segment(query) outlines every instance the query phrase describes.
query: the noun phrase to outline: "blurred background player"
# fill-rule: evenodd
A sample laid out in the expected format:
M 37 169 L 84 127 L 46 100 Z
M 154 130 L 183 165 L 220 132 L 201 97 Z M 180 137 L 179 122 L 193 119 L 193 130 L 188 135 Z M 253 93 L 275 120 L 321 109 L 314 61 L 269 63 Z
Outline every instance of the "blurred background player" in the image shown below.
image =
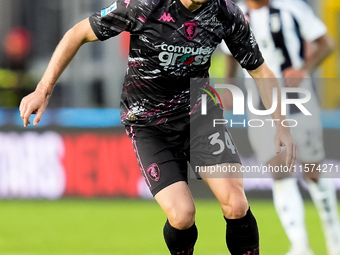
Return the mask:
M 28 30 L 23 27 L 13 27 L 4 37 L 3 42 L 3 58 L 0 58 L 0 107 L 17 107 L 19 104 L 22 97 L 33 91 L 36 83 L 35 82 L 27 71 L 27 65 L 28 59 L 31 49 L 31 36 Z
M 319 213 L 321 219 L 329 255 L 340 255 L 340 228 L 337 207 L 336 193 L 331 180 L 326 178 L 321 178 L 315 169 L 325 157 L 323 145 L 322 130 L 319 113 L 318 101 L 310 77 L 311 72 L 331 53 L 333 46 L 333 41 L 327 34 L 326 27 L 314 14 L 311 8 L 302 0 L 247 0 L 238 3 L 245 14 L 246 19 L 250 24 L 260 48 L 266 61 L 277 77 L 282 78 L 281 86 L 307 88 L 312 94 L 312 98 L 305 107 L 311 111 L 312 116 L 306 116 L 297 108 L 289 107 L 287 119 L 295 119 L 299 124 L 291 130 L 298 145 L 298 158 L 306 170 L 304 177 L 308 185 L 310 194 Z M 297 180 L 288 175 L 274 175 L 273 194 L 274 204 L 284 229 L 291 243 L 291 248 L 287 255 L 308 255 L 313 253 L 309 246 L 308 238 L 304 220 L 304 207 L 302 197 L 299 190 Z M 249 139 L 259 161 L 273 166 L 284 164 L 284 152 L 277 156 L 271 153 L 272 142 L 270 137 L 274 135 L 274 130 L 268 122 L 263 128 L 248 128 Z M 227 78 L 235 78 L 237 63 L 228 54 L 227 61 Z M 231 106 L 232 99 L 229 91 L 224 91 L 224 107 Z M 248 112 L 248 119 L 255 118 L 266 118 L 269 116 L 255 116 Z M 245 85 L 249 90 L 252 86 L 250 79 L 246 79 Z M 253 97 L 257 104 L 257 109 L 261 109 L 261 100 Z M 290 98 L 298 98 L 298 94 L 292 93 Z M 227 54 L 228 50 L 224 45 L 223 49 Z

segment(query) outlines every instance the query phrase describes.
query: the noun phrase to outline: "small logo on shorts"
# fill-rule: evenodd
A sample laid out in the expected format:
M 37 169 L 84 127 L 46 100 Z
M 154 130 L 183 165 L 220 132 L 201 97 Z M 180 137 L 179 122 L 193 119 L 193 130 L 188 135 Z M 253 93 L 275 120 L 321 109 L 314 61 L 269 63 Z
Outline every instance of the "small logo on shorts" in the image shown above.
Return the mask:
M 160 170 L 157 164 L 155 163 L 152 164 L 148 167 L 147 172 L 150 178 L 154 181 L 159 181 L 160 177 Z

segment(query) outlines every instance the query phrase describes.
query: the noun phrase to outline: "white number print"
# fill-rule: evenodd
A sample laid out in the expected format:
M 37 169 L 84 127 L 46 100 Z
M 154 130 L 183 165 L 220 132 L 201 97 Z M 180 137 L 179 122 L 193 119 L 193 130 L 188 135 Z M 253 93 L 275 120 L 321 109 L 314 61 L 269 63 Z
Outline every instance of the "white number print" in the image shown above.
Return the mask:
M 231 150 L 232 154 L 236 154 L 236 149 L 228 132 L 225 132 L 226 144 L 227 148 L 229 148 Z
M 236 149 L 234 145 L 228 132 L 225 132 L 225 140 L 226 140 L 225 144 L 224 144 L 222 139 L 219 138 L 221 133 L 217 132 L 208 137 L 210 139 L 210 143 L 211 145 L 215 145 L 215 144 L 219 145 L 219 149 L 213 152 L 213 155 L 217 155 L 223 152 L 225 148 L 225 146 L 229 149 L 231 150 L 232 154 L 236 154 Z
M 218 132 L 214 133 L 213 135 L 209 136 L 209 139 L 211 139 L 210 144 L 213 145 L 218 144 L 220 147 L 220 149 L 214 152 L 213 151 L 213 155 L 217 155 L 223 152 L 225 148 L 225 146 L 222 140 L 220 138 L 219 140 L 220 133 Z

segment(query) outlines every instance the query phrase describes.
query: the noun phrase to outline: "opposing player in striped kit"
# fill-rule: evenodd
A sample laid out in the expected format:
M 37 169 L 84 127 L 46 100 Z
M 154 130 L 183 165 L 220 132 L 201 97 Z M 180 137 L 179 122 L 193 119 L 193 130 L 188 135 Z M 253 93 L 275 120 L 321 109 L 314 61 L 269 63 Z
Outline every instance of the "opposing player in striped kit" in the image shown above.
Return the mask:
M 330 178 L 322 178 L 315 170 L 325 156 L 323 145 L 322 132 L 318 101 L 310 76 L 311 72 L 332 52 L 333 41 L 327 34 L 326 27 L 303 0 L 246 0 L 239 3 L 241 8 L 253 31 L 266 62 L 280 80 L 282 86 L 291 87 L 298 87 L 308 89 L 311 93 L 311 98 L 305 106 L 311 112 L 312 116 L 306 116 L 296 107 L 290 107 L 287 119 L 293 119 L 297 121 L 297 126 L 292 129 L 292 133 L 298 145 L 298 160 L 303 164 L 306 171 L 304 177 L 307 182 L 310 194 L 318 210 L 322 223 L 329 255 L 340 255 L 340 228 L 335 190 Z M 275 207 L 285 231 L 291 243 L 291 249 L 286 255 L 308 255 L 313 253 L 309 246 L 307 233 L 304 221 L 304 210 L 303 201 L 298 187 L 297 180 L 289 175 L 274 175 L 273 196 Z M 285 151 L 276 156 L 271 150 L 273 146 L 271 140 L 276 132 L 268 123 L 260 128 L 248 128 L 249 139 L 259 161 L 274 166 L 284 163 Z M 237 64 L 228 53 L 228 65 L 227 76 L 231 78 L 235 77 L 235 68 Z M 269 116 L 256 116 L 249 111 L 248 118 L 265 118 Z M 252 87 L 251 79 L 246 79 L 246 87 Z M 261 108 L 261 101 L 258 100 L 257 110 Z M 294 98 L 298 99 L 298 94 L 291 94 Z M 308 46 L 308 51 L 304 46 Z

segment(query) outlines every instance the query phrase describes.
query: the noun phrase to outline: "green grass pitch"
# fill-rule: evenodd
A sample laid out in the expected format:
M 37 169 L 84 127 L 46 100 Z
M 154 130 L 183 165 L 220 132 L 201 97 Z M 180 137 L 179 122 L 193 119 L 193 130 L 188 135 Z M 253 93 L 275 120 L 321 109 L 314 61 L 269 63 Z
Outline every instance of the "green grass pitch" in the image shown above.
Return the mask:
M 162 230 L 165 219 L 165 215 L 153 200 L 89 199 L 62 199 L 56 201 L 36 200 L 38 201 L 4 200 L 0 201 L 0 255 L 7 255 L 136 255 L 164 255 L 168 254 L 162 235 Z M 196 200 L 197 212 L 196 221 L 199 231 L 199 237 L 195 249 L 195 255 L 217 255 L 228 254 L 224 240 L 225 230 L 224 221 L 218 203 L 214 200 Z M 283 255 L 288 248 L 289 244 L 270 200 L 250 200 L 252 211 L 256 215 L 260 230 L 261 248 L 261 255 Z M 316 255 L 326 255 L 324 240 L 318 215 L 312 203 L 306 201 L 306 217 L 311 245 Z

